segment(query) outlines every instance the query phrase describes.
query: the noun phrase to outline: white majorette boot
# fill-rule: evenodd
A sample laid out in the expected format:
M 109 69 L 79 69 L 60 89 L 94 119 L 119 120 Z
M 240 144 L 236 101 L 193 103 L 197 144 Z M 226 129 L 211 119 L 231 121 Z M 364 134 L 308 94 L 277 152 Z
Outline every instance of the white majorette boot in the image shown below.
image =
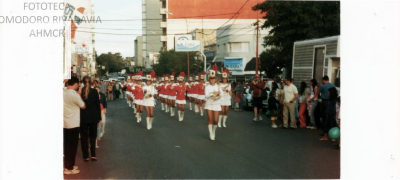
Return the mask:
M 184 117 L 184 112 L 186 111 L 181 111 L 181 121 L 183 121 Z
M 219 115 L 218 122 L 218 127 L 221 127 L 221 123 L 223 115 Z
M 200 107 L 200 113 L 202 117 L 204 113 L 204 111 L 203 107 Z
M 191 111 L 192 109 L 192 104 L 193 103 L 189 102 L 190 108 Z
M 133 106 L 134 112 L 135 113 L 137 113 L 137 110 L 135 106 Z
M 139 118 L 140 122 L 139 120 L 140 123 L 142 119 L 142 113 L 139 113 Z
M 139 112 L 136 112 L 137 123 L 141 122 L 140 121 L 139 116 Z
M 180 122 L 181 120 L 181 112 L 178 108 L 178 118 Z
M 161 103 L 162 110 L 164 110 L 164 103 Z
M 215 140 L 216 134 L 217 125 L 213 125 L 213 129 L 212 134 L 213 137 L 212 140 Z
M 226 121 L 228 117 L 229 116 L 224 115 L 226 116 L 223 116 L 223 126 L 225 129 L 226 125 Z
M 154 117 L 150 117 L 150 129 L 152 129 L 152 125 Z
M 173 109 L 174 108 L 170 107 L 170 116 L 174 116 L 173 115 L 172 112 L 173 114 Z
M 195 112 L 196 114 L 200 111 L 198 111 L 198 106 L 199 105 L 195 104 Z
M 208 126 L 210 138 L 210 140 L 213 140 L 213 133 L 212 135 L 213 131 L 213 127 L 212 126 L 214 125 L 210 124 Z
M 131 104 L 128 100 L 128 106 L 131 107 Z
M 148 130 L 150 130 L 150 117 L 146 117 L 147 127 Z
M 175 107 L 173 107 L 172 110 L 172 116 L 175 116 Z
M 169 105 L 167 105 L 166 108 L 165 112 L 168 113 L 169 111 Z

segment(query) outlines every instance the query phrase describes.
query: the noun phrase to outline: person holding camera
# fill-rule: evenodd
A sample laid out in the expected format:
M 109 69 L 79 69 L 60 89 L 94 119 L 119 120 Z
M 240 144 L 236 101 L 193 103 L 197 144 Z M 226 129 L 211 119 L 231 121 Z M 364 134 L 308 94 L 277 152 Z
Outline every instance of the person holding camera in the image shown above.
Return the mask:
M 256 78 L 251 81 L 250 86 L 250 90 L 253 91 L 253 95 L 252 96 L 253 102 L 252 102 L 254 109 L 254 114 L 255 116 L 253 120 L 254 122 L 258 121 L 258 120 L 262 121 L 262 98 L 261 96 L 263 91 L 265 87 L 265 82 L 262 81 L 259 74 L 256 74 Z M 259 119 L 258 118 L 259 116 Z

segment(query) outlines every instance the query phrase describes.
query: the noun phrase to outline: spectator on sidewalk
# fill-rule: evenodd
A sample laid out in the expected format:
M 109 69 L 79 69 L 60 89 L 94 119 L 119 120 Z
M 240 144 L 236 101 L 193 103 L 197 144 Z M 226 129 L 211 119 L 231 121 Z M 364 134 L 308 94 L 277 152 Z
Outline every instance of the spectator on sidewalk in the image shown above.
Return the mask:
M 85 104 L 80 96 L 81 91 L 78 85 L 80 80 L 76 77 L 71 77 L 71 79 L 67 81 L 67 88 L 63 90 L 63 117 L 64 125 L 63 123 L 64 153 L 64 174 L 76 174 L 80 172 L 77 166 L 75 166 L 75 161 L 78 144 L 79 139 L 80 121 L 80 109 L 84 109 L 86 108 Z
M 291 129 L 295 129 L 297 128 L 296 123 L 295 116 L 294 118 L 295 108 L 295 103 L 298 96 L 298 91 L 296 87 L 291 83 L 291 80 L 288 80 L 286 77 L 285 81 L 286 85 L 284 88 L 284 95 L 283 93 L 284 105 L 283 113 L 284 119 L 284 128 L 288 128 L 288 117 L 290 114 L 290 127 Z
M 256 79 L 251 81 L 250 88 L 253 92 L 253 102 L 252 102 L 254 109 L 254 117 L 253 121 L 255 122 L 259 120 L 262 121 L 262 100 L 261 96 L 262 92 L 263 91 L 265 86 L 265 82 L 262 81 L 259 74 L 256 74 Z
M 279 99 L 278 97 L 280 104 L 280 117 L 279 115 L 281 122 L 282 123 L 278 126 L 281 127 L 283 128 L 284 121 L 283 118 L 284 120 L 283 116 L 284 102 L 284 88 L 286 84 L 284 83 L 286 82 L 281 82 L 281 89 L 279 91 Z
M 115 99 L 114 97 L 115 100 L 119 99 L 120 94 L 121 86 L 119 82 L 116 82 L 113 87 L 115 94 Z
M 97 161 L 96 152 L 95 153 L 96 146 L 97 126 L 101 121 L 101 108 L 100 104 L 99 95 L 96 90 L 89 87 L 90 83 L 90 78 L 86 76 L 82 79 L 85 85 L 82 91 L 82 98 L 86 105 L 86 109 L 81 110 L 81 124 L 80 122 L 81 144 L 82 154 L 85 162 L 87 162 L 91 159 L 92 161 Z M 89 156 L 89 142 L 90 144 L 90 150 L 91 158 Z
M 121 80 L 120 87 L 120 92 L 122 95 L 122 99 L 126 99 L 126 87 L 124 87 L 127 83 L 123 80 Z
M 244 88 L 241 81 L 238 81 L 237 85 L 235 89 L 236 93 L 235 102 L 236 106 L 235 104 L 235 111 L 242 111 L 242 100 L 244 89 Z
M 113 90 L 113 84 L 110 82 L 109 81 L 107 87 L 108 91 L 107 89 L 108 93 L 107 91 L 108 100 L 111 101 L 113 100 L 113 93 L 114 95 Z
M 299 107 L 299 113 L 300 119 L 299 117 L 300 124 L 300 128 L 305 128 L 306 126 L 306 118 L 305 113 L 307 109 L 307 105 L 306 100 L 307 102 L 307 97 L 308 97 L 310 93 L 310 89 L 308 87 L 307 89 L 307 84 L 305 82 L 301 82 L 300 90 Z
M 310 84 L 310 94 L 307 99 L 307 107 L 310 118 L 310 123 L 308 127 L 306 128 L 312 129 L 316 129 L 316 124 L 315 111 L 318 104 L 318 82 L 315 80 L 317 79 L 311 79 Z
M 322 84 L 323 84 L 318 90 L 318 94 L 321 94 L 322 104 L 321 110 L 322 114 L 321 113 L 322 119 L 323 129 L 324 137 L 319 140 L 321 140 L 325 141 L 329 138 L 327 138 L 327 134 L 329 130 L 327 124 L 328 126 L 329 122 L 327 122 L 328 112 L 328 104 L 330 100 L 330 98 L 329 89 L 334 88 L 336 87 L 333 84 L 329 83 L 329 78 L 328 76 L 324 76 L 322 79 Z M 334 98 L 336 98 L 335 96 Z
M 101 80 L 99 85 L 100 91 L 101 93 L 106 94 L 106 91 L 107 87 L 104 83 L 103 80 Z
M 277 121 L 278 113 L 277 108 L 277 104 L 279 104 L 279 101 L 274 97 L 276 97 L 276 93 L 273 91 L 272 90 L 268 99 L 268 106 L 270 113 L 270 118 L 272 122 L 271 128 L 272 126 L 272 128 L 276 128 L 278 127 L 275 122 L 276 119 Z

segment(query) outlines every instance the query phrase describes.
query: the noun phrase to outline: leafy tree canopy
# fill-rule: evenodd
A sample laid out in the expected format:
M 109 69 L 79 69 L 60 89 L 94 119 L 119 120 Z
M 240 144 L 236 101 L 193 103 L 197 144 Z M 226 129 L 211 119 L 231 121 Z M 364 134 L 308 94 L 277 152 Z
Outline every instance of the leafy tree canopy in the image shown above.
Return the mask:
M 290 75 L 291 73 L 293 50 L 293 45 L 295 41 L 327 37 L 330 36 L 340 35 L 340 1 L 331 2 L 333 1 L 266 1 L 252 7 L 255 11 L 260 10 L 267 13 L 263 18 L 267 21 L 260 27 L 270 29 L 270 33 L 265 37 L 263 45 L 270 48 L 260 54 L 261 66 L 261 70 L 267 71 L 267 76 L 273 78 L 282 72 L 280 71 L 275 71 L 279 68 L 286 67 Z
M 105 70 L 104 70 L 101 68 L 99 68 L 99 72 L 100 70 L 103 76 L 107 71 L 110 73 L 115 72 L 119 72 L 123 69 L 125 68 L 125 63 L 123 58 L 120 53 L 116 53 L 114 54 L 110 52 L 109 52 L 106 54 L 104 53 L 97 57 L 96 56 L 96 60 L 97 64 L 101 66 L 105 66 Z
M 156 73 L 157 76 L 161 76 L 165 74 L 170 74 L 174 71 L 177 75 L 178 74 L 183 71 L 187 76 L 187 70 L 188 66 L 187 61 L 187 52 L 177 52 L 174 50 L 171 50 L 167 51 L 160 51 L 159 58 L 159 63 L 154 65 L 153 64 L 153 69 Z M 204 61 L 199 60 L 195 60 L 196 54 L 196 52 L 189 52 L 189 69 L 191 74 L 202 72 L 204 67 L 203 62 Z

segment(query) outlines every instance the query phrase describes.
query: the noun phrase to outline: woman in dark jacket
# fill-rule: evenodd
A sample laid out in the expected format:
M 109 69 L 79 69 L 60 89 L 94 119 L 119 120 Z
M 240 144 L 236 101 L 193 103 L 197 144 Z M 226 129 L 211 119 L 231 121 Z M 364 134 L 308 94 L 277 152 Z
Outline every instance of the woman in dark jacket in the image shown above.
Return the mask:
M 96 148 L 97 124 L 100 123 L 101 119 L 100 103 L 99 96 L 97 90 L 90 88 L 90 77 L 84 77 L 83 80 L 84 85 L 81 96 L 84 101 L 86 105 L 86 109 L 82 110 L 80 114 L 81 116 L 80 126 L 81 140 L 81 146 L 83 157 L 85 162 L 87 162 L 91 159 L 93 161 L 97 161 L 95 150 Z M 91 158 L 89 158 L 88 139 L 90 143 L 90 148 Z

